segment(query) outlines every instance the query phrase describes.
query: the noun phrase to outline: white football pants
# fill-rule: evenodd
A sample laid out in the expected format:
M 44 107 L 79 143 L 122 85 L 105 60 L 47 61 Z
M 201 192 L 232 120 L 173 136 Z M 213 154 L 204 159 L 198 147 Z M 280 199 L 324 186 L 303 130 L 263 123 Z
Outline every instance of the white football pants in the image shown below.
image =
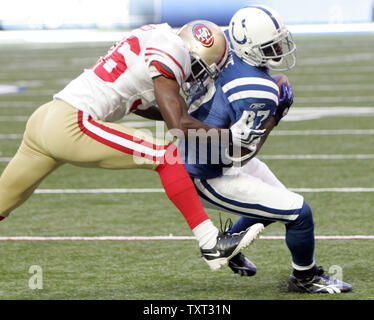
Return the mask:
M 250 217 L 287 223 L 296 220 L 298 215 L 295 211 L 302 208 L 304 200 L 302 196 L 288 190 L 277 178 L 271 171 L 266 164 L 257 158 L 253 158 L 247 164 L 239 168 L 233 167 L 227 170 L 222 176 L 211 179 L 194 179 L 194 183 L 204 206 L 211 209 L 219 210 Z

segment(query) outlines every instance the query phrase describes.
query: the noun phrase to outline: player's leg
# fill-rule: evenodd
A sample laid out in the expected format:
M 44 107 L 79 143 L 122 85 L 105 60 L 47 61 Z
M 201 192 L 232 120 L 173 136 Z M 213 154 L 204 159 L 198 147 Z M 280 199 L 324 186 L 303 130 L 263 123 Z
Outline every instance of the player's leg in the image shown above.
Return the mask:
M 308 204 L 304 201 L 303 205 L 299 210 L 299 217 L 294 221 L 286 224 L 286 241 L 293 258 L 293 265 L 295 269 L 304 270 L 310 268 L 314 265 L 314 261 L 310 259 L 314 250 L 314 228 L 312 212 Z M 285 190 L 286 188 L 271 171 L 265 163 L 256 158 L 254 158 L 238 171 L 241 176 L 248 176 L 248 180 L 252 177 L 256 177 L 266 184 Z M 252 224 L 257 222 L 257 219 L 246 217 L 241 217 L 232 229 L 235 233 L 243 228 L 247 228 Z M 303 257 L 303 253 L 305 253 L 305 257 Z
M 62 161 L 85 167 L 95 167 L 113 169 L 127 169 L 136 168 L 157 170 L 159 174 L 167 195 L 170 199 L 182 213 L 197 239 L 202 250 L 214 248 L 220 252 L 207 262 L 210 267 L 215 270 L 226 264 L 231 257 L 251 242 L 252 234 L 246 230 L 239 234 L 221 236 L 205 212 L 191 180 L 185 168 L 176 146 L 168 142 L 157 140 L 133 128 L 127 128 L 119 124 L 93 120 L 88 114 L 77 110 L 62 101 L 55 101 L 48 115 L 47 127 L 55 128 L 56 133 L 52 136 L 46 137 L 45 142 L 53 157 Z M 64 119 L 59 121 L 55 119 Z
M 11 211 L 19 206 L 30 197 L 41 181 L 50 173 L 61 165 L 62 163 L 49 156 L 42 146 L 42 142 L 40 139 L 40 129 L 45 113 L 45 107 L 43 106 L 32 115 L 27 123 L 23 140 L 16 154 L 8 164 L 0 176 L 0 220 L 8 215 Z
M 282 189 L 287 189 L 285 185 L 279 180 L 265 163 L 257 158 L 253 158 L 243 166 L 244 167 L 239 168 L 240 174 L 253 176 L 258 178 L 265 183 L 266 183 L 275 187 L 284 188 Z
M 322 267 L 318 267 L 315 262 L 311 257 L 310 252 L 314 251 L 314 226 L 311 208 L 306 201 L 304 201 L 299 218 L 290 223 L 286 224 L 286 243 L 292 254 L 292 262 L 293 270 L 288 280 L 288 289 L 293 292 L 322 293 L 339 293 L 352 291 L 352 286 L 349 284 L 334 278 L 325 273 Z M 307 261 L 312 262 L 308 265 Z
M 302 207 L 299 211 L 299 217 L 294 221 L 286 224 L 286 242 L 292 256 L 292 263 L 294 270 L 297 275 L 304 275 L 314 268 L 315 264 L 312 259 L 314 250 L 314 227 L 312 211 L 308 203 L 304 201 Z M 259 179 L 263 182 L 272 186 L 286 190 L 286 188 L 271 171 L 265 163 L 256 158 L 254 158 L 243 167 L 239 169 L 241 175 L 250 177 L 253 176 Z M 257 219 L 246 217 L 241 217 L 233 227 L 231 231 L 236 232 L 242 230 L 242 228 L 247 228 L 252 224 L 257 222 Z
M 195 188 L 185 168 L 178 150 L 176 146 L 172 145 L 167 150 L 164 162 L 158 166 L 157 170 L 159 173 L 163 184 L 168 196 L 184 215 L 199 244 L 203 257 L 212 270 L 216 270 L 222 266 L 228 263 L 230 259 L 240 251 L 240 247 L 244 248 L 250 244 L 258 235 L 263 230 L 263 225 L 256 225 L 237 233 L 218 233 L 218 231 L 206 214 Z M 173 159 L 171 162 L 167 159 Z
M 281 188 L 286 189 L 282 182 L 276 177 L 265 163 L 261 161 L 257 158 L 254 158 L 242 167 L 238 168 L 230 168 L 227 172 L 228 175 L 235 175 L 250 176 L 255 177 L 268 184 L 272 186 Z M 260 221 L 266 226 L 274 222 L 275 221 L 269 220 L 262 220 L 258 218 L 253 218 L 245 216 L 242 216 L 232 227 L 233 232 L 237 232 L 241 230 L 245 229 L 256 223 Z
M 23 144 L 3 172 L 0 178 L 0 219 L 9 215 L 11 211 L 19 206 L 29 198 L 42 180 L 50 173 L 57 168 L 60 164 L 53 159 L 40 153 L 36 153 Z
M 168 197 L 183 214 L 190 228 L 197 239 L 201 248 L 210 248 L 214 246 L 219 232 L 217 228 L 213 224 L 206 213 L 202 205 L 193 183 L 185 168 L 178 149 L 174 144 L 170 144 L 166 151 L 164 160 L 159 163 L 156 169 L 160 177 L 163 186 Z
M 130 169 L 135 168 L 156 170 L 160 177 L 167 195 L 170 199 L 184 215 L 189 226 L 193 230 L 202 224 L 206 226 L 204 235 L 212 233 L 214 240 L 219 232 L 210 221 L 202 206 L 193 184 L 185 169 L 181 158 L 175 145 L 169 142 L 151 137 L 140 130 L 129 128 L 119 124 L 93 120 L 89 115 L 75 109 L 61 101 L 57 101 L 54 110 L 50 111 L 50 119 L 48 126 L 55 127 L 62 127 L 52 136 L 45 139 L 51 153 L 58 159 L 83 167 L 95 167 L 113 169 Z M 65 119 L 65 123 L 61 122 L 55 123 L 55 119 Z M 71 143 L 66 142 L 71 139 Z
M 317 267 L 314 260 L 314 227 L 312 211 L 309 205 L 301 196 L 289 191 L 282 186 L 272 186 L 257 177 L 251 177 L 248 173 L 243 175 L 230 175 L 208 180 L 195 180 L 195 184 L 203 198 L 210 203 L 210 207 L 247 216 L 241 219 L 232 227 L 231 232 L 236 232 L 254 223 L 263 222 L 263 217 L 267 220 L 284 222 L 286 226 L 286 243 L 291 253 L 293 270 L 289 279 L 289 291 L 316 293 L 321 292 L 338 293 L 351 291 L 352 287 L 348 284 L 326 275 L 321 267 Z M 248 272 L 243 275 L 253 275 L 253 268 L 243 256 L 234 256 L 234 264 L 230 261 L 229 266 L 236 272 L 245 268 Z
M 218 210 L 222 210 L 244 216 L 231 228 L 230 232 L 237 232 L 256 223 L 262 223 L 266 226 L 272 222 L 278 221 L 286 224 L 286 242 L 291 252 L 294 267 L 304 269 L 314 264 L 314 239 L 312 214 L 310 208 L 304 201 L 303 197 L 286 189 L 272 186 L 255 177 L 247 175 L 226 175 L 215 179 L 201 180 L 195 179 L 194 182 L 200 195 L 209 206 Z

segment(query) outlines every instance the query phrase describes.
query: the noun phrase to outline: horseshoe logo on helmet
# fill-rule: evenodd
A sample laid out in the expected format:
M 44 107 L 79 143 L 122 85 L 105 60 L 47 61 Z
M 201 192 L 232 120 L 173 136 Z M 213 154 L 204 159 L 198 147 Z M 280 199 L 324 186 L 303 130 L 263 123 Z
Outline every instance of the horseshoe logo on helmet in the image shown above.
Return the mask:
M 237 39 L 234 34 L 234 26 L 235 24 L 233 20 L 232 24 L 231 28 L 232 28 L 231 30 L 232 36 L 235 41 L 240 44 L 243 44 L 247 42 L 247 38 L 245 34 L 244 35 L 242 40 Z M 244 18 L 241 22 L 243 30 L 244 28 L 245 30 L 246 25 L 245 27 L 245 20 Z

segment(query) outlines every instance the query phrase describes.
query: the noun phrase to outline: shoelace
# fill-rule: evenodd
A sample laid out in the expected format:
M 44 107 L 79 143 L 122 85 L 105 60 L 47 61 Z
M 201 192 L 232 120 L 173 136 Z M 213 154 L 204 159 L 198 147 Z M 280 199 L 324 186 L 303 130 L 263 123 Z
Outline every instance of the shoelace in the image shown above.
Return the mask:
M 227 218 L 224 224 L 223 225 L 222 217 L 221 213 L 219 213 L 220 223 L 220 231 L 224 234 L 228 234 L 231 229 L 233 225 L 233 220 L 232 222 L 231 218 Z

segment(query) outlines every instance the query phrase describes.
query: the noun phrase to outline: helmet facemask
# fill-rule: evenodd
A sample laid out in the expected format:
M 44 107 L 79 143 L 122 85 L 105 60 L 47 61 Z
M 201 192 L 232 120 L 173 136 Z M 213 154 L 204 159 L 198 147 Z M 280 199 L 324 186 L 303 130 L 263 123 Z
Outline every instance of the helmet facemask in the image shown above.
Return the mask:
M 207 86 L 210 80 L 214 80 L 218 77 L 220 72 L 216 64 L 208 65 L 203 58 L 194 53 L 191 53 L 191 74 L 182 87 L 183 92 L 187 97 L 198 94 L 203 93 Z
M 260 66 L 265 66 L 272 70 L 279 71 L 285 71 L 290 69 L 294 67 L 296 63 L 296 45 L 293 39 L 291 34 L 287 31 L 285 31 L 282 36 L 271 41 L 258 45 L 256 51 L 260 53 L 261 57 Z
M 191 59 L 191 73 L 182 86 L 182 90 L 187 97 L 194 95 L 205 93 L 210 82 L 215 80 L 223 69 L 228 59 L 228 45 L 226 37 L 220 27 L 210 21 L 202 20 L 196 20 L 186 24 L 178 31 L 178 35 L 183 39 Z

